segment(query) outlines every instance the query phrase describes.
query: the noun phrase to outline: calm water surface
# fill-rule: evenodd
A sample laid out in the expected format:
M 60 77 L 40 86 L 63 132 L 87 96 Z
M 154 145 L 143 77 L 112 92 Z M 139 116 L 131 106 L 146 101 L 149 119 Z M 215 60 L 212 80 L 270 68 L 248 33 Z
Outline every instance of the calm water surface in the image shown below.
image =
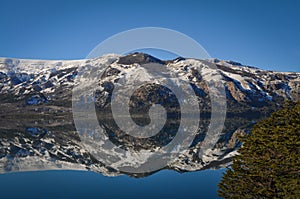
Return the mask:
M 126 176 L 110 177 L 106 177 L 97 173 L 81 171 L 42 171 L 0 174 L 0 198 L 5 199 L 14 199 L 19 198 L 30 199 L 39 198 L 44 199 L 53 198 L 58 199 L 95 198 L 99 199 L 103 198 L 116 198 L 120 199 L 124 198 L 167 198 L 174 199 L 189 198 L 187 199 L 202 198 L 206 199 L 213 198 L 219 198 L 217 195 L 217 185 L 225 169 L 218 170 L 207 170 L 196 172 L 192 172 L 181 174 L 174 171 L 165 170 L 144 178 L 138 179 Z

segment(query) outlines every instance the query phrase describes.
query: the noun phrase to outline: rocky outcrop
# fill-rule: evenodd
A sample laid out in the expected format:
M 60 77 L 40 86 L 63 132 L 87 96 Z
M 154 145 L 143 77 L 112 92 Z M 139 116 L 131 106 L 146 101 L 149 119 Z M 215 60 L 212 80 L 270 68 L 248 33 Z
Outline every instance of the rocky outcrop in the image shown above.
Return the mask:
M 89 103 L 96 108 L 99 123 L 108 138 L 117 146 L 126 150 L 133 150 L 137 152 L 144 150 L 154 150 L 168 144 L 174 137 L 180 123 L 181 115 L 179 101 L 171 90 L 159 84 L 161 80 L 154 75 L 160 72 L 152 68 L 150 73 L 145 64 L 154 63 L 163 65 L 167 71 L 174 73 L 179 80 L 188 81 L 195 94 L 201 109 L 200 120 L 196 135 L 188 149 L 166 165 L 163 169 L 173 169 L 181 172 L 198 170 L 210 168 L 216 168 L 230 164 L 231 158 L 241 144 L 238 139 L 238 135 L 248 133 L 256 122 L 282 107 L 284 100 L 299 100 L 300 73 L 287 73 L 271 71 L 266 71 L 231 61 L 211 60 L 200 60 L 180 58 L 164 61 L 143 53 L 135 53 L 126 56 L 114 55 L 108 55 L 90 60 L 64 61 L 22 60 L 14 59 L 0 59 L 0 172 L 7 172 L 42 169 L 73 169 L 90 170 L 112 176 L 124 173 L 110 165 L 106 165 L 91 154 L 89 147 L 82 143 L 79 133 L 89 134 L 93 135 L 93 129 L 75 129 L 72 114 L 72 90 L 77 84 L 76 78 L 81 78 L 81 82 L 90 83 L 91 74 L 99 74 L 95 92 L 93 97 L 87 97 L 83 91 L 81 98 L 76 99 L 78 103 Z M 139 79 L 156 81 L 141 85 L 132 95 L 129 105 L 131 115 L 136 124 L 144 126 L 150 123 L 149 111 L 152 104 L 159 104 L 167 110 L 168 119 L 164 127 L 159 134 L 148 139 L 136 138 L 127 134 L 120 129 L 113 119 L 111 108 L 111 102 L 114 89 L 121 81 L 134 81 Z M 209 90 L 208 84 L 216 85 L 221 83 L 225 90 L 227 108 L 224 127 L 218 138 L 204 154 L 200 155 L 201 149 L 206 143 L 205 138 L 210 123 L 212 91 Z M 148 173 L 125 173 L 136 177 L 143 177 L 154 172 Z M 90 75 L 80 76 L 83 71 L 89 71 Z M 110 150 L 105 153 L 113 155 L 115 150 Z M 212 63 L 214 67 L 208 67 Z

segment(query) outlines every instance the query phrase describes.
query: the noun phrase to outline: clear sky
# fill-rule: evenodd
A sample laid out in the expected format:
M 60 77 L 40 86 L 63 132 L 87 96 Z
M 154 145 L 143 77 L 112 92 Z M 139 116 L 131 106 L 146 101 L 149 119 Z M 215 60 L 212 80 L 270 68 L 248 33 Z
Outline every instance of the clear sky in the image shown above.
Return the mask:
M 170 28 L 184 33 L 198 41 L 209 53 L 213 57 L 221 59 L 228 59 L 238 61 L 244 64 L 256 66 L 265 69 L 283 71 L 300 71 L 300 1 L 283 0 L 279 1 L 273 0 L 241 0 L 237 1 L 229 0 L 220 1 L 212 0 L 203 1 L 199 0 L 167 1 L 160 0 L 119 1 L 111 0 L 103 1 L 77 0 L 71 1 L 56 0 L 48 1 L 28 0 L 24 1 L 8 0 L 0 0 L 0 57 L 30 58 L 39 59 L 77 59 L 84 58 L 100 42 L 112 35 L 129 29 L 149 26 Z

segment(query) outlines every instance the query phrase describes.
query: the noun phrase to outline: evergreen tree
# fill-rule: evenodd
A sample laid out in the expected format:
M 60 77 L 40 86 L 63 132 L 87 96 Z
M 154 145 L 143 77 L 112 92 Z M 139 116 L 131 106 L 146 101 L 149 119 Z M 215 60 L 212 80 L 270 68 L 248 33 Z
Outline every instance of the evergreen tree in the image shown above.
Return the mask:
M 225 172 L 219 184 L 219 196 L 226 198 L 300 198 L 300 104 L 298 103 L 293 105 L 289 102 L 284 109 L 274 113 L 268 118 L 258 123 L 253 129 L 250 135 L 239 137 L 243 143 L 242 147 L 238 150 L 239 154 L 233 158 L 233 162 L 232 167 Z

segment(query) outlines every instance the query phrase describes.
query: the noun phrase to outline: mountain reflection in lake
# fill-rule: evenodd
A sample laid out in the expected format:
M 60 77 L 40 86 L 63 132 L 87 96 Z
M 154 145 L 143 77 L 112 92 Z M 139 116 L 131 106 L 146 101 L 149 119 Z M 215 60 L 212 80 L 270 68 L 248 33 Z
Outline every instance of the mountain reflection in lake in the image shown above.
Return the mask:
M 44 119 L 39 120 L 27 118 L 16 120 L 0 120 L 0 172 L 4 174 L 0 175 L 1 198 L 32 198 L 32 196 L 40 198 L 81 198 L 85 197 L 92 198 L 165 198 L 200 198 L 204 196 L 208 198 L 217 198 L 217 185 L 225 168 L 230 164 L 231 158 L 239 144 L 235 139 L 235 133 L 228 134 L 228 131 L 224 131 L 219 140 L 202 158 L 198 155 L 205 136 L 205 127 L 210 121 L 202 119 L 199 125 L 199 131 L 187 151 L 165 167 L 153 172 L 137 173 L 125 173 L 100 161 L 91 154 L 87 146 L 83 144 L 79 132 L 92 136 L 96 133 L 89 128 L 76 130 L 72 120 Z M 100 126 L 104 129 L 106 135 L 112 142 L 125 148 L 132 148 L 137 151 L 144 147 L 158 147 L 168 143 L 178 125 L 178 120 L 170 120 L 157 138 L 150 141 L 140 140 L 133 140 L 118 130 L 114 122 L 108 118 L 99 121 Z M 250 123 L 247 121 L 243 121 L 232 118 L 227 118 L 225 123 L 230 131 L 241 133 L 241 129 L 232 127 L 233 120 L 238 125 Z M 116 176 L 112 178 L 104 176 Z M 17 186 L 18 192 L 14 191 Z M 92 172 L 81 172 L 83 171 L 94 171 Z M 200 171 L 198 172 L 187 172 L 189 171 Z M 106 153 L 113 153 L 112 150 Z
M 240 144 L 231 137 L 228 141 L 222 133 L 218 142 L 214 144 L 213 148 L 207 151 L 203 156 L 199 156 L 199 152 L 205 136 L 205 130 L 200 130 L 201 125 L 205 126 L 208 120 L 203 120 L 199 125 L 199 131 L 194 140 L 190 145 L 189 149 L 185 151 L 165 166 L 154 171 L 131 173 L 122 172 L 116 167 L 105 164 L 91 153 L 91 147 L 83 143 L 79 134 L 84 134 L 88 137 L 98 136 L 92 129 L 79 129 L 76 131 L 74 125 L 66 122 L 62 123 L 54 120 L 50 122 L 48 121 L 16 121 L 13 120 L 9 121 L 0 121 L 1 125 L 0 134 L 0 172 L 4 173 L 24 171 L 47 170 L 88 170 L 100 173 L 106 176 L 115 176 L 125 174 L 135 177 L 143 177 L 154 173 L 162 169 L 168 169 L 182 172 L 223 168 L 229 165 L 236 148 Z M 117 129 L 114 123 L 110 120 L 103 120 L 100 124 L 104 130 L 108 138 L 116 145 L 128 150 L 133 150 L 137 152 L 144 149 L 154 149 L 167 144 L 172 137 L 175 130 L 178 125 L 178 120 L 168 121 L 160 135 L 149 140 L 143 139 L 133 139 Z M 97 149 L 105 157 L 111 155 L 119 155 L 118 150 L 112 149 L 105 150 L 106 145 L 97 145 Z M 123 164 L 118 159 L 114 163 Z M 147 157 L 143 160 L 147 161 Z

